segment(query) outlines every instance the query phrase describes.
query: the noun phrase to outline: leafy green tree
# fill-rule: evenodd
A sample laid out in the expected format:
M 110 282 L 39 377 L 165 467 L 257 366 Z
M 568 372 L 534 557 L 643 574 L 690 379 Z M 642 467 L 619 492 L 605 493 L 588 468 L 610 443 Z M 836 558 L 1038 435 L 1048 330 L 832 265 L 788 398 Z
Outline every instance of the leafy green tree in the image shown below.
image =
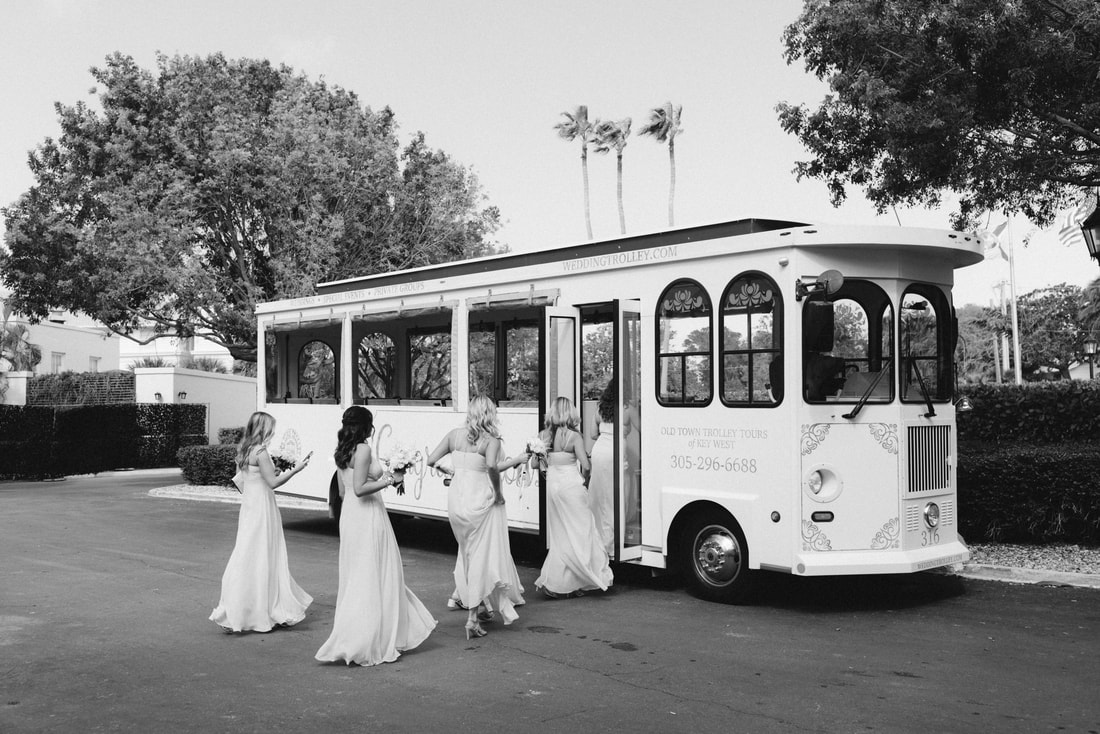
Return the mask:
M 605 154 L 612 149 L 616 150 L 617 166 L 617 199 L 621 234 L 626 234 L 622 179 L 623 165 L 623 153 L 631 131 L 632 120 L 628 117 L 617 121 L 596 121 L 594 128 L 594 153 Z
M 153 325 L 153 337 L 172 332 L 183 338 L 202 336 L 227 348 L 236 359 L 256 359 L 254 308 L 261 301 L 310 295 L 318 282 L 456 258 L 483 251 L 500 218 L 495 208 L 482 208 L 478 182 L 441 153 L 428 150 L 419 134 L 399 158 L 393 112 L 362 107 L 355 95 L 261 60 L 159 56 L 157 74 L 139 68 L 131 58 L 117 53 L 92 72 L 101 90 L 101 113 L 82 104 L 56 107 L 62 131 L 58 140 L 46 139 L 29 157 L 35 184 L 5 211 L 8 253 L 0 253 L 0 271 L 16 310 L 40 319 L 54 306 L 88 314 L 129 339 L 140 327 Z
M 959 210 L 952 215 L 955 227 L 970 228 L 983 211 L 1018 210 L 1040 225 L 1048 224 L 1059 210 L 1080 197 L 1080 188 L 1100 186 L 1100 5 L 1093 0 L 1018 0 L 1010 3 L 981 0 L 808 0 L 799 19 L 784 31 L 787 63 L 802 59 L 807 70 L 830 84 L 831 92 L 815 110 L 783 102 L 776 107 L 783 129 L 797 136 L 813 157 L 796 165 L 797 176 L 819 179 L 827 183 L 835 206 L 845 199 L 847 185 L 860 186 L 881 212 L 891 205 L 938 205 L 945 190 L 959 194 Z
M 1083 294 L 1081 287 L 1062 284 L 1035 290 L 1017 298 L 1017 317 L 1020 333 L 1020 356 L 1022 372 L 1025 379 L 1034 379 L 1044 370 L 1056 370 L 1063 379 L 1070 379 L 1069 366 L 1085 357 L 1083 346 L 1088 333 L 1080 317 Z M 983 309 L 982 315 L 973 319 L 973 323 L 983 334 L 996 334 L 1012 330 L 1008 316 L 996 309 Z M 982 354 L 992 352 L 992 341 L 980 347 Z
M 668 203 L 669 226 L 674 226 L 674 203 L 676 179 L 675 154 L 675 138 L 682 131 L 680 121 L 681 121 L 682 105 L 673 106 L 671 102 L 667 102 L 662 106 L 651 108 L 649 120 L 638 130 L 637 135 L 652 136 L 658 142 L 663 143 L 667 142 L 669 151 L 670 171 L 669 204 Z
M 561 114 L 565 119 L 555 125 L 555 129 L 561 139 L 571 142 L 578 139 L 581 143 L 581 161 L 582 169 L 585 219 L 588 239 L 593 239 L 593 234 L 590 215 L 590 198 L 587 162 L 588 144 L 592 140 L 593 126 L 588 117 L 588 109 L 586 105 L 580 105 L 572 112 L 562 112 Z

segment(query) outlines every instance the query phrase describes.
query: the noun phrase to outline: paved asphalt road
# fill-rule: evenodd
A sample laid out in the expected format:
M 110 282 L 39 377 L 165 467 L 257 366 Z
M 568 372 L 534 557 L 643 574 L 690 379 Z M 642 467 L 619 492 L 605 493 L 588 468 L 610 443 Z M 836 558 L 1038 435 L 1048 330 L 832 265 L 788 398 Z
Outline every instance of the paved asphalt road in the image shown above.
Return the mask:
M 42 483 L 0 482 L 0 732 L 510 732 L 920 732 L 1100 732 L 1100 589 L 1013 584 L 938 575 L 821 579 L 769 578 L 756 605 L 731 608 L 689 597 L 674 580 L 619 566 L 612 593 L 552 602 L 532 593 L 542 554 L 528 536 L 513 536 L 513 547 L 529 600 L 514 626 L 491 625 L 488 638 L 466 642 L 462 613 L 445 611 L 455 544 L 446 524 L 412 520 L 397 524 L 409 584 L 441 622 L 427 643 L 392 664 L 371 668 L 316 664 L 312 657 L 331 629 L 336 586 L 338 537 L 334 526 L 321 512 L 282 510 L 293 574 L 316 600 L 303 624 L 268 634 L 229 635 L 208 620 L 235 534 L 236 505 L 152 497 L 148 489 L 179 482 L 178 474 L 135 472 Z

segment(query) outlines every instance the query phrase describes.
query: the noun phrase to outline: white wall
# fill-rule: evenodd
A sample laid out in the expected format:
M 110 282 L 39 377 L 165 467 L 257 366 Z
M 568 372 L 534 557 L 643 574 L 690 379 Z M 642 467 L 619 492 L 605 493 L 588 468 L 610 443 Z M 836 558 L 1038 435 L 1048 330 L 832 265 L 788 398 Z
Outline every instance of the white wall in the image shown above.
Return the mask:
M 28 330 L 28 340 L 42 350 L 42 360 L 34 370 L 34 374 L 48 374 L 61 371 L 86 372 L 92 371 L 92 357 L 98 358 L 98 365 L 95 371 L 102 372 L 119 369 L 119 337 L 109 332 L 102 326 L 63 324 L 43 321 L 37 324 L 32 324 L 20 318 L 11 318 L 8 323 L 24 323 Z M 59 369 L 54 369 L 53 353 L 61 354 Z
M 207 432 L 211 443 L 218 443 L 218 429 L 244 426 L 248 418 L 256 409 L 257 392 L 256 378 L 172 367 L 164 368 L 135 368 L 135 398 L 138 403 L 199 403 L 207 405 Z M 186 393 L 186 397 L 180 398 L 180 392 Z
M 182 340 L 174 336 L 162 336 L 146 344 L 139 344 L 129 339 L 123 339 L 120 348 L 120 361 L 122 368 L 127 369 L 136 362 L 144 358 L 161 358 L 174 365 L 178 365 L 189 359 L 210 358 L 219 360 L 228 370 L 232 371 L 234 360 L 226 349 L 202 338 L 195 338 Z M 139 331 L 135 336 L 143 340 L 153 334 L 148 331 Z

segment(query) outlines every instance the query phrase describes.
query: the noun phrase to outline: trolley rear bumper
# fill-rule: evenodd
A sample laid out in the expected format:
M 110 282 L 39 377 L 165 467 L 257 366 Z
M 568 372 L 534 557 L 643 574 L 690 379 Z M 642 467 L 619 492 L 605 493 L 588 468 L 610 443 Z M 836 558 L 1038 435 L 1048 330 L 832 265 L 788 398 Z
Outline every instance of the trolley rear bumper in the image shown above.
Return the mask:
M 812 576 L 913 573 L 954 564 L 964 563 L 970 559 L 970 552 L 964 543 L 956 541 L 927 548 L 908 551 L 842 551 L 808 552 L 795 555 L 795 567 L 790 571 L 795 575 Z

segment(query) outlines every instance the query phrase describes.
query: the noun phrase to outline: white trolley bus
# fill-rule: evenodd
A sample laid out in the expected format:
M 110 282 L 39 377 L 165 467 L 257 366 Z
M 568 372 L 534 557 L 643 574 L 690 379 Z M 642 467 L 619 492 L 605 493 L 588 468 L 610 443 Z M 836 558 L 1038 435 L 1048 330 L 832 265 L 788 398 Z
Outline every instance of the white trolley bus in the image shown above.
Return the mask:
M 384 501 L 391 512 L 445 520 L 447 485 L 422 460 L 448 430 L 461 424 L 470 395 L 489 394 L 498 405 L 506 455 L 515 455 L 539 431 L 547 404 L 559 395 L 578 403 L 586 425 L 595 422 L 596 398 L 608 380 L 617 385 L 615 524 L 614 561 L 682 571 L 693 592 L 707 599 L 744 600 L 757 573 L 766 570 L 804 576 L 914 572 L 966 561 L 970 554 L 956 532 L 956 444 L 953 361 L 956 325 L 951 297 L 953 270 L 982 260 L 982 244 L 974 235 L 928 229 L 824 226 L 750 219 L 490 257 L 320 284 L 314 296 L 258 306 L 259 406 L 279 419 L 272 452 L 292 460 L 312 449 L 315 458 L 294 486 L 321 500 L 328 500 L 336 433 L 345 407 L 363 403 L 374 413 L 379 454 L 393 441 L 418 449 L 422 458 L 408 473 L 403 495 L 387 488 Z M 513 468 L 503 478 L 511 529 L 541 534 L 546 519 L 542 479 Z

